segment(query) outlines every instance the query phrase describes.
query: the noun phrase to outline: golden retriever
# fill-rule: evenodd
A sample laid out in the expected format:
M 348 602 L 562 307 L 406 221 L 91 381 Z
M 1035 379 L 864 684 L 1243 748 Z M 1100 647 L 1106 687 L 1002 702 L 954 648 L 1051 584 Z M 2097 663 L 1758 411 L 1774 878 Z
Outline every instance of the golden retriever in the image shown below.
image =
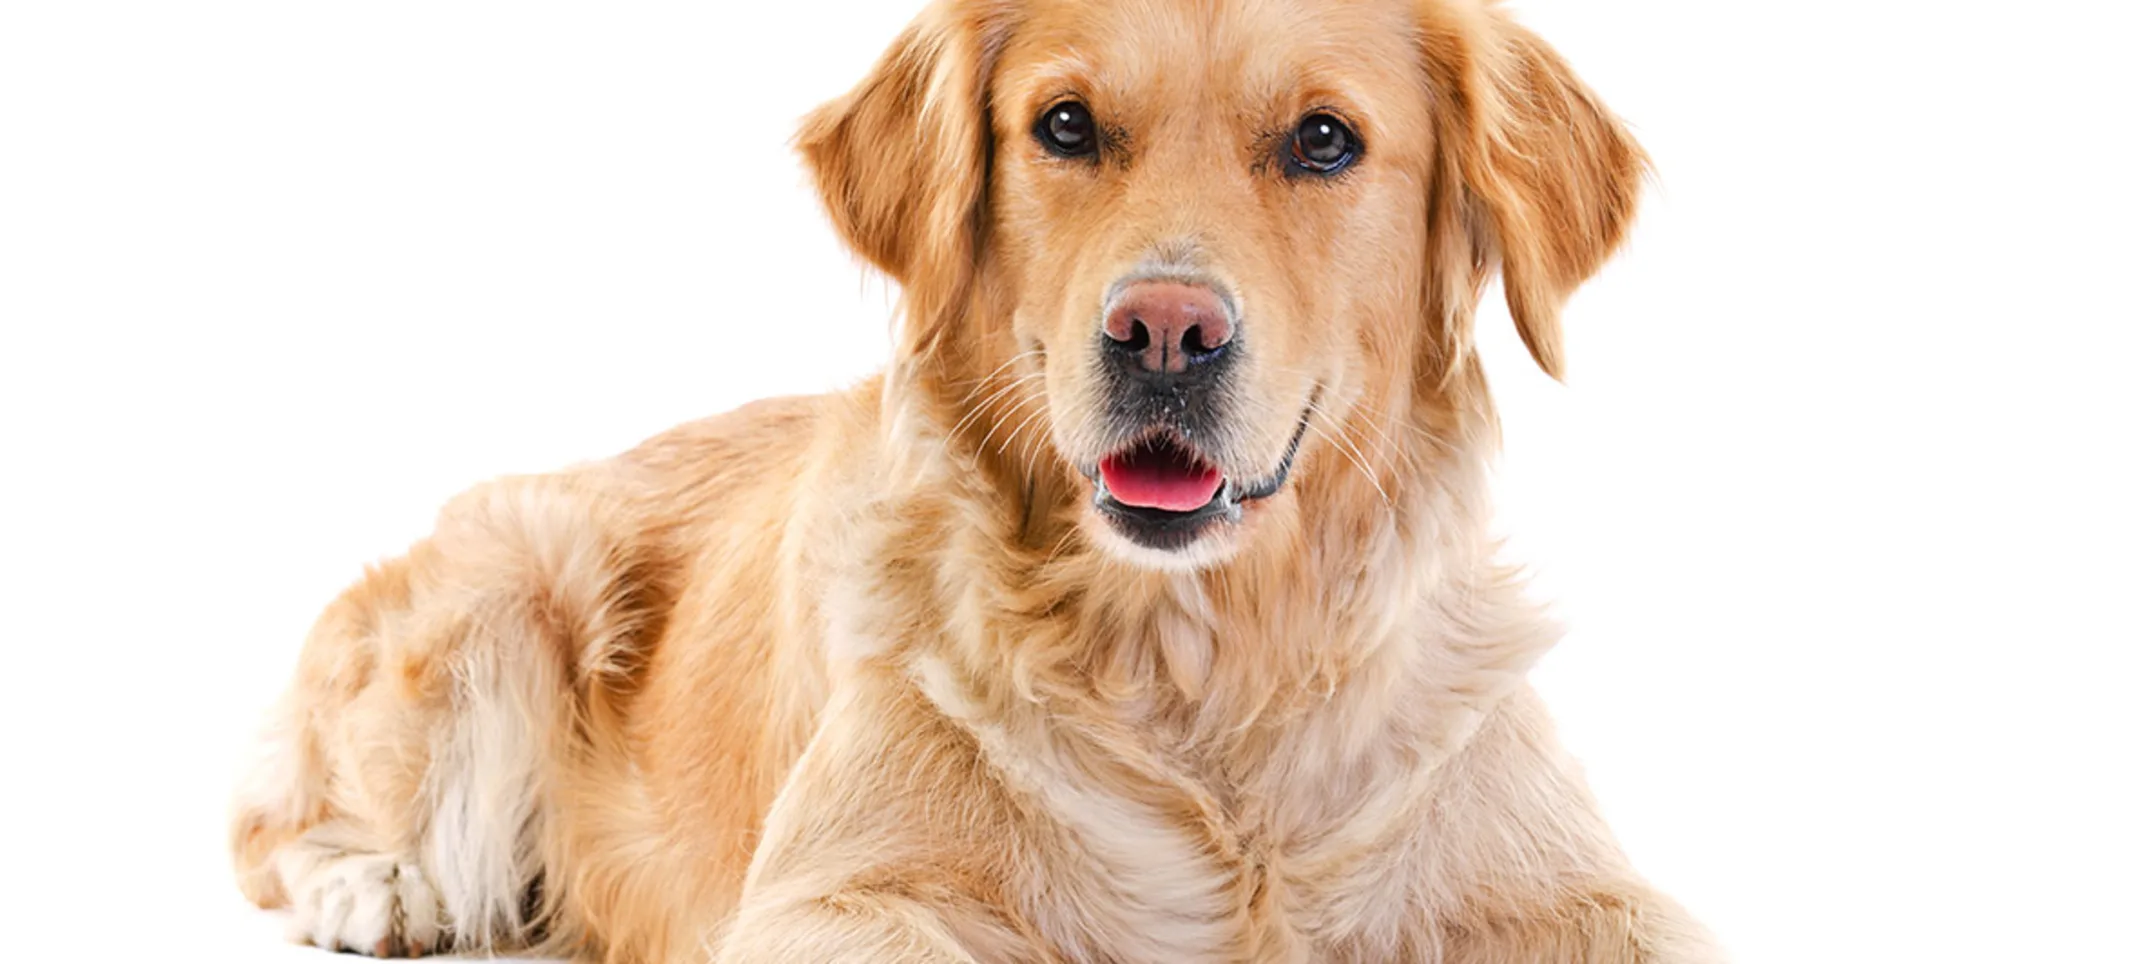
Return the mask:
M 1548 373 L 1562 370 L 1558 308 L 1616 247 L 1632 214 L 1646 159 L 1624 129 L 1543 42 L 1483 0 L 938 0 L 855 89 L 807 119 L 797 141 L 843 239 L 903 286 L 902 318 L 887 373 L 838 395 L 766 401 L 664 434 L 611 461 L 481 486 L 447 505 L 432 536 L 367 573 L 320 617 L 237 808 L 232 842 L 242 888 L 259 905 L 288 908 L 298 940 L 379 955 L 525 950 L 617 962 L 1694 962 L 1720 959 L 1700 928 L 1629 869 L 1524 677 L 1557 635 L 1494 552 L 1484 476 L 1498 431 L 1470 328 L 1484 285 L 1498 271 L 1525 344 Z

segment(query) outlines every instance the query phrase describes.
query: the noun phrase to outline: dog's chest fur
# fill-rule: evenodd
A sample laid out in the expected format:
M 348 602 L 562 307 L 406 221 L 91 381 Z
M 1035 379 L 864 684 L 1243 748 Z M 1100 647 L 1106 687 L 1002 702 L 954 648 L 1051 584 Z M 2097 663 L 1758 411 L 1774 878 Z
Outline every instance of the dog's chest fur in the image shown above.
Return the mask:
M 1409 718 L 1382 711 L 1380 692 L 1331 693 L 1287 710 L 1274 722 L 1216 740 L 1200 716 L 1208 707 L 1165 685 L 1129 702 L 1084 701 L 1073 708 L 977 698 L 948 664 L 926 658 L 917 663 L 919 681 L 931 700 L 966 728 L 1007 787 L 1031 805 L 1028 837 L 1039 871 L 1017 885 L 1036 927 L 1066 958 L 1085 961 L 1272 962 L 1390 959 L 1416 937 L 1425 917 L 1406 882 L 1418 879 L 1416 833 L 1429 767 L 1404 729 Z M 1388 690 L 1378 682 L 1357 689 Z

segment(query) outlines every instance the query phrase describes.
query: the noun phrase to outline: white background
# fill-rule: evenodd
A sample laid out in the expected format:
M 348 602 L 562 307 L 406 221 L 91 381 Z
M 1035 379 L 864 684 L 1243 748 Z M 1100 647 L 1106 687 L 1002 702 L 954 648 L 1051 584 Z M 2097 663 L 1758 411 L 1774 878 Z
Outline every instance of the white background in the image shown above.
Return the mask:
M 1572 378 L 1558 386 L 1530 369 L 1498 308 L 1481 321 L 1507 420 L 1502 523 L 1575 630 L 1537 675 L 1633 857 L 1749 962 L 2136 961 L 2136 543 L 2136 198 L 2134 33 L 2113 4 L 1518 0 L 1517 8 L 1639 132 L 1660 171 L 1632 245 L 1570 308 Z M 756 4 L 13 0 L 0 6 L 0 716 L 0 907 L 10 959 L 315 960 L 235 896 L 222 852 L 223 804 L 247 731 L 280 685 L 313 613 L 368 561 L 420 537 L 442 499 L 479 479 L 606 455 L 664 427 L 766 394 L 836 388 L 879 364 L 891 296 L 835 245 L 784 142 L 804 109 L 847 88 L 914 10 L 914 1 Z

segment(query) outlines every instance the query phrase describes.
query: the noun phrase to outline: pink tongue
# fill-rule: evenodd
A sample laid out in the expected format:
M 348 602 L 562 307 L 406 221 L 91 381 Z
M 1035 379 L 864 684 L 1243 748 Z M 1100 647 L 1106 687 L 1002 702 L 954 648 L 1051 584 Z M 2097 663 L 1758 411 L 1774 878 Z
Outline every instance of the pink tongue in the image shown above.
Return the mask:
M 1211 466 L 1190 464 L 1177 455 L 1141 451 L 1107 458 L 1100 467 L 1102 477 L 1113 499 L 1125 505 L 1177 512 L 1198 509 L 1210 502 L 1222 483 L 1222 474 Z

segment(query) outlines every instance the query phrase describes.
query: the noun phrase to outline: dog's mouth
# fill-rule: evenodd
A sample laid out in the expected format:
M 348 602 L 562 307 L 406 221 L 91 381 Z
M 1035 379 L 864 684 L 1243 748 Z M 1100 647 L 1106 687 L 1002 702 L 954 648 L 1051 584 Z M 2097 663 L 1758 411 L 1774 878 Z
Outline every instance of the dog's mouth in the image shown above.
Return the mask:
M 1164 429 L 1153 431 L 1102 459 L 1095 470 L 1086 472 L 1095 484 L 1094 506 L 1118 532 L 1143 547 L 1168 551 L 1185 548 L 1216 523 L 1241 521 L 1244 505 L 1277 494 L 1286 483 L 1308 424 L 1304 413 L 1275 471 L 1260 479 L 1243 481 L 1228 477 L 1201 450 L 1180 433 Z
M 1123 507 L 1171 513 L 1191 512 L 1212 503 L 1224 487 L 1224 477 L 1220 470 L 1177 436 L 1166 433 L 1153 435 L 1102 460 L 1097 473 L 1110 498 Z

